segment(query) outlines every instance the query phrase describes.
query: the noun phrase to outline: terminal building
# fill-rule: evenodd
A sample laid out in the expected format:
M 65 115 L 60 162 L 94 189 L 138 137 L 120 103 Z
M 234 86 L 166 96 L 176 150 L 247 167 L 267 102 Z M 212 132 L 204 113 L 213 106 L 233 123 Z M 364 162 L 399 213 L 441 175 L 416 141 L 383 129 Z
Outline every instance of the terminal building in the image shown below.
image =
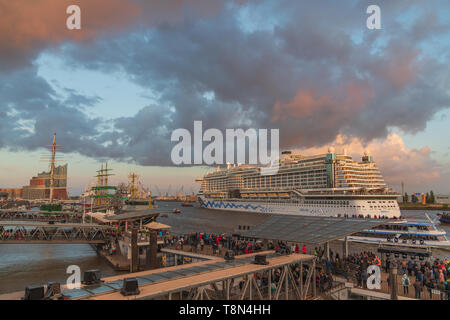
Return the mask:
M 24 186 L 22 193 L 22 198 L 26 200 L 49 199 L 50 197 L 50 184 L 51 176 L 50 172 L 42 172 L 37 175 L 30 180 L 29 186 Z M 53 195 L 55 200 L 68 200 L 67 189 L 67 173 L 68 165 L 66 164 L 56 167 L 55 166 L 54 181 L 54 191 Z
M 450 204 L 450 193 L 449 195 L 437 194 L 435 197 L 435 202 L 439 204 Z

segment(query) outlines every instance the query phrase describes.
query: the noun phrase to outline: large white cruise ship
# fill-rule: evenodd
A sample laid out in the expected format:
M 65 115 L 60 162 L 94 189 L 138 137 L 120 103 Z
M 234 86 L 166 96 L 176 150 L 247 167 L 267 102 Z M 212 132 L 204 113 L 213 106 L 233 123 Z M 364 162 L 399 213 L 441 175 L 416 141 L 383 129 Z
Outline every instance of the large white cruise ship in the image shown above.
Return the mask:
M 378 168 L 370 155 L 366 153 L 362 158 L 361 162 L 356 162 L 345 151 L 341 154 L 336 153 L 333 148 L 329 148 L 328 153 L 312 156 L 306 156 L 294 154 L 289 151 L 283 151 L 278 170 L 273 170 L 275 174 L 269 175 L 261 174 L 262 167 L 249 165 L 227 165 L 227 168 L 218 168 L 213 172 L 208 173 L 201 179 L 196 179 L 203 184 L 198 194 L 198 199 L 202 207 L 220 210 L 242 211 L 275 214 L 379 218 L 399 218 L 401 214 L 396 200 L 399 195 L 388 188 Z

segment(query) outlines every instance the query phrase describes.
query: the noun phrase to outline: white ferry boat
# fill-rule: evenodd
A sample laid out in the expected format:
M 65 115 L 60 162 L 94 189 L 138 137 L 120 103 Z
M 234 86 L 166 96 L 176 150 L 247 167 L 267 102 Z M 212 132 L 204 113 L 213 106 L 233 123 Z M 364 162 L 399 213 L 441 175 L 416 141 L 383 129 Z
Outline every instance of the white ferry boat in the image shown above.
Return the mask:
M 340 216 L 374 218 L 399 218 L 401 214 L 396 198 L 400 196 L 388 188 L 378 168 L 370 155 L 366 153 L 362 158 L 361 162 L 356 162 L 345 152 L 339 155 L 331 147 L 327 153 L 313 156 L 296 155 L 288 151 L 283 152 L 278 165 L 274 169 L 270 168 L 272 174 L 267 174 L 268 170 L 259 166 L 245 165 L 227 165 L 226 169 L 218 167 L 216 171 L 208 173 L 201 179 L 202 185 L 198 195 L 198 199 L 202 207 L 219 210 L 244 211 L 257 213 L 326 216 Z
M 450 242 L 446 236 L 446 232 L 437 228 L 435 222 L 431 221 L 415 220 L 409 219 L 407 220 L 394 220 L 378 227 L 362 231 L 358 233 L 348 237 L 348 240 L 357 242 L 378 244 L 409 247 L 425 247 L 450 248 Z

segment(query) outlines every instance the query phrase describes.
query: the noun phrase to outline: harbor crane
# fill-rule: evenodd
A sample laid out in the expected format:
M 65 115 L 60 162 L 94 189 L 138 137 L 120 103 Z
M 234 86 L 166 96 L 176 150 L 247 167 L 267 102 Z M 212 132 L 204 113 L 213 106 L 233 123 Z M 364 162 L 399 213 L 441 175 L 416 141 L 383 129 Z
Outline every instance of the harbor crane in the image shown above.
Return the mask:
M 159 194 L 159 198 L 160 196 L 161 198 L 162 194 L 158 186 L 156 185 L 155 184 L 156 189 Z

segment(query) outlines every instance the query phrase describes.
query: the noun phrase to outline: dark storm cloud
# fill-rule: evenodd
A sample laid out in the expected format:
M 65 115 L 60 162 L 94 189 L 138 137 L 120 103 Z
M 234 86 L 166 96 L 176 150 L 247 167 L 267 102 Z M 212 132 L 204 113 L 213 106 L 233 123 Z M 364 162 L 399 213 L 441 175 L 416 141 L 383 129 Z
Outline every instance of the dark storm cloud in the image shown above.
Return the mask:
M 6 147 L 16 150 L 24 149 L 33 150 L 48 145 L 54 132 L 58 132 L 58 141 L 64 141 L 65 150 L 72 151 L 79 151 L 83 149 L 94 154 L 99 153 L 105 153 L 109 151 L 94 139 L 99 135 L 97 125 L 102 120 L 88 118 L 80 109 L 97 101 L 98 97 L 82 97 L 71 89 L 67 99 L 59 94 L 42 78 L 38 76 L 36 68 L 28 68 L 12 73 L 0 74 L 0 147 Z
M 116 37 L 98 37 L 88 45 L 77 43 L 65 44 L 61 49 L 69 64 L 107 73 L 113 70 L 123 70 L 132 81 L 159 94 L 158 103 L 143 107 L 137 114 L 112 120 L 113 128 L 108 131 L 100 130 L 101 121 L 90 119 L 80 112 L 80 106 L 95 105 L 97 97 L 84 98 L 75 93 L 63 104 L 44 80 L 36 81 L 26 88 L 11 87 L 6 92 L 19 100 L 9 100 L 20 105 L 20 114 L 10 115 L 4 126 L 10 125 L 11 120 L 26 119 L 35 121 L 35 129 L 51 127 L 54 122 L 64 130 L 66 122 L 70 131 L 66 148 L 93 157 L 107 157 L 138 162 L 145 165 L 170 165 L 170 133 L 179 127 L 192 130 L 193 120 L 203 120 L 204 128 L 280 128 L 282 147 L 307 147 L 329 143 L 340 133 L 361 137 L 365 141 L 385 136 L 390 127 L 397 127 L 407 132 L 416 132 L 423 129 L 435 113 L 450 106 L 448 90 L 444 84 L 449 81 L 448 55 L 440 54 L 435 40 L 448 35 L 448 25 L 439 20 L 438 14 L 440 1 L 430 5 L 408 1 L 389 1 L 381 3 L 383 30 L 370 31 L 365 28 L 367 1 L 332 2 L 328 1 L 282 1 L 276 2 L 250 1 L 244 7 L 252 16 L 260 14 L 259 19 L 239 18 L 242 7 L 209 2 L 210 7 L 199 6 L 197 2 L 186 1 L 179 7 L 175 4 L 161 4 L 157 12 L 166 12 L 166 20 L 150 19 L 159 22 L 150 26 L 140 19 L 139 28 Z M 41 142 L 40 132 L 30 137 L 24 132 L 19 144 L 30 148 Z M 406 7 L 419 9 L 406 25 L 396 19 Z M 272 17 L 273 29 L 264 25 L 267 9 Z M 422 49 L 428 45 L 433 47 L 438 56 L 430 56 Z M 256 21 L 260 24 L 252 29 L 245 25 Z

